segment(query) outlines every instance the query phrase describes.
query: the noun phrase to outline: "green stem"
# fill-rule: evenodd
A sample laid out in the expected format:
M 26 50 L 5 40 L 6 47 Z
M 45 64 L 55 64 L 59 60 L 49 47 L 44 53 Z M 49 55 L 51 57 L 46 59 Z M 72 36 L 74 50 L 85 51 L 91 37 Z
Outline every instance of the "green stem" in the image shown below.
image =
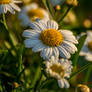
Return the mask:
M 32 88 L 36 88 L 36 83 L 39 78 L 40 74 L 41 74 L 41 70 L 40 65 L 37 69 L 35 76 L 32 83 L 31 88 Z M 32 90 L 32 89 L 31 90 L 30 92 L 34 92 L 35 89 Z
M 52 13 L 50 8 L 48 4 L 51 3 L 47 1 L 49 0 L 42 0 L 43 3 L 47 10 L 49 14 L 51 19 L 53 19 Z
M 85 70 L 89 67 L 92 66 L 92 64 L 90 63 L 87 64 L 79 69 L 78 71 L 74 72 L 71 76 L 69 80 L 73 77 L 77 75 Z
M 90 66 L 89 66 L 85 79 L 84 83 L 88 83 L 87 82 L 90 76 L 90 74 L 92 70 L 92 65 Z
M 2 71 L 0 71 L 0 74 L 4 75 L 8 77 L 14 78 L 16 77 L 6 72 Z
M 59 19 L 59 24 L 63 23 L 62 22 L 62 21 L 68 13 L 72 7 L 73 6 L 69 6 L 63 17 L 61 17 L 60 21 Z
M 6 29 L 8 30 L 8 27 L 6 21 L 5 14 L 3 14 L 3 22 L 4 24 Z
M 20 50 L 19 48 L 19 53 L 18 58 L 19 56 L 18 65 L 18 76 L 21 72 L 22 64 L 22 55 L 24 50 L 24 46 L 21 46 Z
M 11 38 L 11 34 L 8 30 L 7 22 L 6 21 L 5 14 L 3 14 L 3 23 L 7 32 L 8 32 L 9 38 L 11 44 L 14 48 L 16 50 L 14 46 L 14 42 L 12 36 Z
M 43 81 L 41 87 L 40 85 L 40 89 L 41 89 L 47 84 L 53 81 L 55 79 L 51 78 L 49 79 L 45 79 L 47 80 Z

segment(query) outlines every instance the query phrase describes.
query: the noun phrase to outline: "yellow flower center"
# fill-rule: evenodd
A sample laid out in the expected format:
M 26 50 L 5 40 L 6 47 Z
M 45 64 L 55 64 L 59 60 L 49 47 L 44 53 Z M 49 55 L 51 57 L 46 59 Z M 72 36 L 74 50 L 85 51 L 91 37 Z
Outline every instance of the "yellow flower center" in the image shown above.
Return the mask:
M 45 29 L 47 30 L 43 30 L 40 35 L 40 40 L 46 45 L 54 47 L 52 46 L 58 46 L 62 43 L 64 38 L 63 39 L 63 35 L 57 30 L 53 29 Z
M 44 15 L 41 9 L 33 9 L 29 11 L 28 10 L 28 15 L 32 21 L 35 21 L 37 19 L 43 19 L 44 17 Z
M 0 0 L 0 4 L 9 4 L 11 1 L 12 0 Z
M 88 44 L 88 48 L 92 51 L 92 42 L 91 40 Z
M 65 74 L 65 72 L 62 66 L 61 65 L 57 65 L 55 64 L 51 66 L 50 69 L 54 72 L 58 74 L 63 78 Z M 61 76 L 61 74 L 62 74 L 62 75 Z

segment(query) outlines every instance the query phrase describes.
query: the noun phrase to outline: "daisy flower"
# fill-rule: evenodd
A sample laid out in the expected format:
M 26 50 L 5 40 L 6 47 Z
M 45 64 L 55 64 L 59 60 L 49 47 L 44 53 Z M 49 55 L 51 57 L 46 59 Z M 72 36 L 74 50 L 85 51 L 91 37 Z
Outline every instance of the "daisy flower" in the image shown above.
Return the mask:
M 58 84 L 60 88 L 69 88 L 69 84 L 67 80 L 67 78 L 69 78 L 73 67 L 72 66 L 72 62 L 67 60 L 68 59 L 59 59 L 59 60 L 54 58 L 53 55 L 50 60 L 45 62 L 46 66 L 46 72 L 52 77 L 57 79 L 58 80 Z
M 67 30 L 59 30 L 58 28 L 58 24 L 53 20 L 50 20 L 46 21 L 42 21 L 36 22 L 31 24 L 32 29 L 26 30 L 24 31 L 23 36 L 29 38 L 24 41 L 26 47 L 28 48 L 32 48 L 32 51 L 37 52 L 41 52 L 40 55 L 42 57 L 45 59 L 49 59 L 52 56 L 58 57 L 60 53 L 60 55 L 61 57 L 66 58 L 70 58 L 71 55 L 70 54 L 76 53 L 74 52 L 78 50 L 77 49 L 75 45 L 75 44 L 79 43 L 78 42 L 75 37 L 71 31 Z
M 49 19 L 49 16 L 46 10 L 42 8 L 41 8 L 35 3 L 31 3 L 30 5 L 26 5 L 26 6 L 22 8 L 21 12 L 19 14 L 19 19 L 21 20 L 23 25 L 26 26 L 30 26 L 30 22 L 33 22 L 37 20 L 38 19 L 42 20 L 47 19 L 45 20 Z
M 85 56 L 85 57 L 88 61 L 92 61 L 92 31 L 87 31 L 87 37 L 85 41 L 84 45 L 80 53 L 80 56 Z
M 21 1 L 15 0 L 0 0 L 0 14 L 7 13 L 7 11 L 11 12 L 13 15 L 15 12 L 15 10 L 20 12 L 22 10 L 15 4 L 17 3 L 21 3 Z

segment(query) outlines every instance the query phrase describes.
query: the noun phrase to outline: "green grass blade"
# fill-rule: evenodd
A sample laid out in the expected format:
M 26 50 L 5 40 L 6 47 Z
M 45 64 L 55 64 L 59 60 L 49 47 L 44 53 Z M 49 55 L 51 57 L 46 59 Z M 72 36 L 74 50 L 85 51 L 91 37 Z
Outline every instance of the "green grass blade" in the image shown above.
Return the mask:
M 76 65 L 79 57 L 79 54 L 84 44 L 85 40 L 87 36 L 85 35 L 83 35 L 79 40 L 78 42 L 80 43 L 77 45 L 78 51 L 73 55 L 72 60 L 74 67 Z

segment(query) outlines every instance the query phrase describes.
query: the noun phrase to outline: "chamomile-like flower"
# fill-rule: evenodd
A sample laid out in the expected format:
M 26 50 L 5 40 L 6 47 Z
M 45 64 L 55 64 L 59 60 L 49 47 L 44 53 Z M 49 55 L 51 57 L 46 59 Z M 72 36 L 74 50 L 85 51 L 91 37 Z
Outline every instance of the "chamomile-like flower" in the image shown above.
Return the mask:
M 52 56 L 58 57 L 59 55 L 59 53 L 61 57 L 66 58 L 70 58 L 71 55 L 70 54 L 76 53 L 74 52 L 78 50 L 77 49 L 75 45 L 73 45 L 78 43 L 78 42 L 75 37 L 71 31 L 67 30 L 58 30 L 58 25 L 55 21 L 51 20 L 47 20 L 49 21 L 39 21 L 31 24 L 32 30 L 31 29 L 27 30 L 24 31 L 23 36 L 29 38 L 24 41 L 26 47 L 29 48 L 33 48 L 31 49 L 35 52 L 41 52 L 40 55 L 42 57 L 47 60 L 48 59 Z
M 80 53 L 81 56 L 85 56 L 85 57 L 88 61 L 92 61 L 92 31 L 87 31 L 87 37 L 85 41 L 84 45 Z
M 58 81 L 59 87 L 61 88 L 65 88 L 63 87 L 68 88 L 69 88 L 69 84 L 67 80 L 67 78 L 69 78 L 72 71 L 73 66 L 72 68 L 72 62 L 67 60 L 68 59 L 61 59 L 59 60 L 55 58 L 52 56 L 50 60 L 45 62 L 46 66 L 46 72 L 52 77 L 56 78 Z
M 21 12 L 19 14 L 19 19 L 23 22 L 21 23 L 25 26 L 30 26 L 30 22 L 33 22 L 37 20 L 38 19 L 42 20 L 47 19 L 45 20 L 49 19 L 49 17 L 48 13 L 45 9 L 41 8 L 35 3 L 30 3 L 32 4 L 26 5 L 26 6 L 22 8 Z
M 0 14 L 7 13 L 7 11 L 11 12 L 13 15 L 15 12 L 15 10 L 19 11 L 20 13 L 21 9 L 15 4 L 20 3 L 21 3 L 21 1 L 15 0 L 0 0 Z

